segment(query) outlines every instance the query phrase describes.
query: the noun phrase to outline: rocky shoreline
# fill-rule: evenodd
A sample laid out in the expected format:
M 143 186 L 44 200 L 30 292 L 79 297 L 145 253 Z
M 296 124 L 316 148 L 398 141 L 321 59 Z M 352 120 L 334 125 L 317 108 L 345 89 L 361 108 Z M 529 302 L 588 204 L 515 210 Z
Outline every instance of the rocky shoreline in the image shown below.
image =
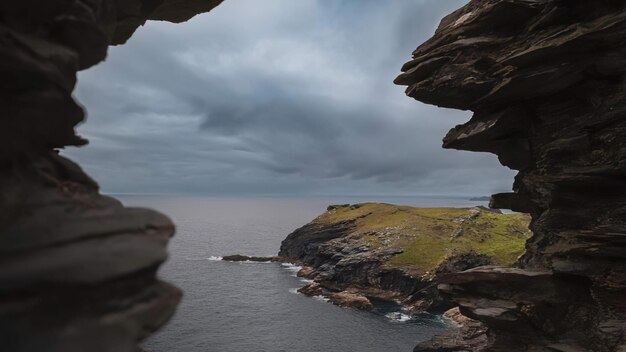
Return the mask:
M 405 311 L 414 313 L 425 312 L 440 314 L 452 308 L 456 305 L 440 294 L 436 287 L 440 278 L 447 274 L 513 259 L 511 246 L 491 254 L 487 244 L 504 240 L 491 238 L 501 235 L 495 232 L 503 227 L 514 234 L 505 240 L 515 239 L 521 243 L 528 237 L 527 222 L 524 215 L 503 215 L 480 207 L 464 209 L 444 208 L 418 208 L 397 206 L 388 204 L 367 203 L 363 204 L 329 206 L 326 213 L 288 235 L 282 243 L 278 256 L 264 257 L 233 255 L 222 257 L 224 261 L 247 261 L 291 263 L 302 267 L 297 275 L 313 281 L 297 291 L 308 296 L 322 296 L 338 306 L 370 311 L 374 306 L 372 300 L 392 301 L 401 305 Z M 424 262 L 420 251 L 429 251 L 440 253 Z M 414 253 L 419 258 L 411 258 Z

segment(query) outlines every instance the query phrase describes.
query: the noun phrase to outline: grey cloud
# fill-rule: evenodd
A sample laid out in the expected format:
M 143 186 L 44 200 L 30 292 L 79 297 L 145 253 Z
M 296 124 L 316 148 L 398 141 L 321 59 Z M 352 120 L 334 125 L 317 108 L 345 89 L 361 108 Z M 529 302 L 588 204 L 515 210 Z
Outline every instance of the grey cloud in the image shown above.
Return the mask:
M 441 150 L 441 139 L 449 128 L 468 119 L 469 113 L 440 109 L 415 102 L 404 96 L 403 89 L 392 84 L 393 78 L 416 45 L 430 36 L 441 16 L 464 4 L 461 0 L 336 1 L 324 0 L 228 0 L 210 13 L 195 18 L 186 24 L 148 23 L 125 46 L 112 48 L 107 62 L 80 75 L 77 96 L 89 109 L 88 123 L 79 129 L 92 143 L 86 148 L 69 150 L 65 153 L 81 162 L 102 184 L 106 191 L 173 193 L 183 192 L 232 194 L 239 193 L 447 194 L 481 194 L 509 189 L 513 174 L 499 165 L 492 155 Z

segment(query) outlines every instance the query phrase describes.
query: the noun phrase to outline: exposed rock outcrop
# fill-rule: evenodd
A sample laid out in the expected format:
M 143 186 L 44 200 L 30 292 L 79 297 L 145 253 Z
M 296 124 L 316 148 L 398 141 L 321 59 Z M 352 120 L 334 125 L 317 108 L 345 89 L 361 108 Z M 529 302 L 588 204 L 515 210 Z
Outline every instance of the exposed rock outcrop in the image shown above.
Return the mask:
M 363 295 L 351 293 L 343 291 L 344 292 L 331 293 L 328 297 L 331 302 L 338 305 L 343 307 L 352 308 L 360 310 L 369 310 L 373 309 L 373 306 L 369 299 Z
M 247 261 L 254 262 L 283 262 L 284 260 L 283 258 L 275 256 L 271 257 L 248 256 L 244 255 L 234 254 L 236 255 L 228 255 L 223 257 L 222 259 L 223 261 L 236 262 L 243 262 Z
M 441 297 L 435 288 L 437 281 L 444 275 L 483 265 L 513 263 L 523 250 L 523 243 L 529 236 L 527 216 L 518 214 L 504 215 L 478 209 L 432 208 L 419 208 L 372 203 L 351 205 L 329 206 L 327 212 L 292 233 L 282 242 L 279 257 L 296 262 L 304 266 L 299 275 L 316 281 L 304 287 L 301 292 L 308 295 L 324 295 L 334 302 L 344 306 L 350 301 L 356 301 L 350 307 L 370 307 L 364 303 L 367 297 L 402 300 L 405 305 L 415 311 L 444 311 L 451 307 L 450 301 Z
M 124 43 L 145 20 L 153 19 L 179 22 L 217 6 L 221 0 L 45 0 L 8 0 L 0 2 L 0 109 L 3 114 L 0 124 L 0 244 L 0 338 L 3 350 L 15 352 L 26 351 L 100 351 L 123 352 L 138 351 L 137 343 L 168 320 L 180 299 L 180 290 L 156 279 L 156 270 L 166 258 L 166 245 L 175 228 L 168 218 L 152 210 L 125 207 L 115 199 L 98 194 L 98 185 L 75 164 L 57 154 L 54 149 L 87 144 L 86 140 L 76 135 L 74 127 L 84 119 L 84 110 L 72 97 L 77 71 L 88 68 L 104 60 L 109 45 Z
M 626 96 L 624 80 L 626 72 L 626 2 L 619 0 L 474 0 L 442 20 L 434 36 L 413 52 L 413 59 L 404 65 L 396 83 L 408 86 L 406 93 L 417 100 L 445 107 L 474 111 L 471 121 L 452 129 L 444 139 L 444 147 L 497 154 L 502 164 L 519 171 L 513 186 L 514 193 L 492 195 L 491 206 L 531 213 L 533 236 L 515 270 L 493 268 L 448 275 L 441 290 L 459 304 L 463 313 L 486 324 L 490 345 L 480 350 L 524 351 L 528 350 L 583 351 L 615 351 L 624 349 L 626 278 Z
M 318 283 L 314 282 L 304 286 L 299 289 L 298 288 L 298 292 L 303 294 L 307 296 L 320 296 L 324 294 L 324 288 Z
M 456 307 L 444 312 L 443 317 L 451 321 L 460 328 L 456 330 L 450 330 L 438 335 L 431 339 L 418 344 L 413 351 L 430 352 L 470 352 L 483 350 L 490 344 L 487 335 L 487 329 L 485 325 L 479 321 L 467 317 L 462 315 L 458 307 Z

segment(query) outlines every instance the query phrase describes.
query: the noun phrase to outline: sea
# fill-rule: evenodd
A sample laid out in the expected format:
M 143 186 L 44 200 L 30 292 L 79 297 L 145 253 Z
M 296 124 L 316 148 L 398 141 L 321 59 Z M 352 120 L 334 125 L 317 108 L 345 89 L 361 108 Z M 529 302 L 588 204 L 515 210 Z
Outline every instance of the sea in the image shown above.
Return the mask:
M 267 256 L 276 255 L 282 240 L 295 229 L 306 224 L 324 211 L 329 204 L 380 202 L 425 207 L 468 207 L 485 204 L 467 198 L 439 197 L 268 197 L 243 198 L 145 195 L 114 195 L 127 206 L 149 207 L 169 215 L 177 225 L 177 231 L 169 246 L 170 257 L 160 270 L 160 278 L 179 286 L 184 292 L 184 297 L 171 321 L 164 327 L 145 341 L 142 346 L 147 352 L 358 352 L 410 352 L 416 344 L 450 328 L 449 324 L 438 316 L 427 314 L 411 315 L 394 302 L 377 302 L 374 312 L 366 312 L 338 307 L 319 298 L 313 298 L 297 293 L 297 289 L 306 284 L 306 280 L 296 277 L 297 266 L 282 263 L 221 262 L 221 257 L 232 254 Z

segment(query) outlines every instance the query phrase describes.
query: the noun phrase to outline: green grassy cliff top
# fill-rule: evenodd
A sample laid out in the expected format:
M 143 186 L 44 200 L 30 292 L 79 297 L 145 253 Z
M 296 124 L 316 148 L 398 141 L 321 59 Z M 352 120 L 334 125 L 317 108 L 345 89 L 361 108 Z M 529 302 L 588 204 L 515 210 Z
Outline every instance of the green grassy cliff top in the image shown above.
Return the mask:
M 331 209 L 314 220 L 321 225 L 330 224 L 354 219 L 356 227 L 349 237 L 372 250 L 400 248 L 403 252 L 390 258 L 386 265 L 425 271 L 433 269 L 449 255 L 473 251 L 490 256 L 494 265 L 511 265 L 524 250 L 525 241 L 530 237 L 531 233 L 528 229 L 530 218 L 527 214 L 499 214 L 474 208 L 420 208 L 379 203 L 365 203 L 349 206 L 339 206 Z

